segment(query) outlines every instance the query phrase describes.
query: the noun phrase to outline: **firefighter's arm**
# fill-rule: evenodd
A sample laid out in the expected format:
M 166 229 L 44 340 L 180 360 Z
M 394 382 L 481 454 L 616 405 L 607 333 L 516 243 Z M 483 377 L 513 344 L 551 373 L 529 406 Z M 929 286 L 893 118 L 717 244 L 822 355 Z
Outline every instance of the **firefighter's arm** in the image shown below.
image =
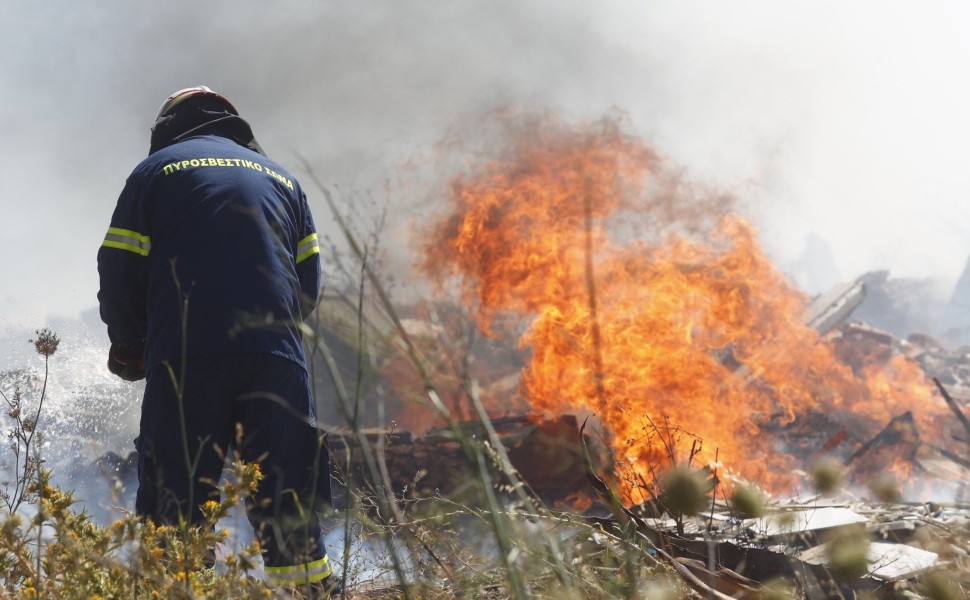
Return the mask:
M 304 320 L 308 318 L 318 302 L 322 280 L 322 271 L 320 261 L 320 252 L 318 236 L 304 195 L 302 199 L 302 206 L 305 216 L 300 239 L 297 244 L 295 255 L 296 269 L 300 284 L 301 299 L 301 315 Z
M 144 377 L 143 353 L 147 329 L 147 287 L 148 257 L 151 247 L 151 241 L 144 220 L 140 218 L 136 195 L 129 180 L 119 200 L 97 257 L 100 282 L 98 296 L 101 317 L 107 326 L 111 347 L 108 364 L 111 371 L 123 379 L 134 380 Z

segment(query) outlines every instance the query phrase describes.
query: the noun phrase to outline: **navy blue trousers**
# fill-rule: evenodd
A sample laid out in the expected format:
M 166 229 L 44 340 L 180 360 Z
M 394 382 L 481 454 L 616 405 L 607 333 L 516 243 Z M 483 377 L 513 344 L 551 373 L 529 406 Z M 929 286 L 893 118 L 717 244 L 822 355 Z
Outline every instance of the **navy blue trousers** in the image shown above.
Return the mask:
M 223 456 L 232 457 L 235 451 L 245 462 L 258 462 L 265 476 L 254 499 L 247 504 L 247 515 L 263 548 L 266 567 L 300 565 L 326 559 L 316 512 L 331 502 L 329 458 L 320 433 L 313 424 L 313 400 L 306 371 L 294 361 L 268 354 L 242 353 L 186 358 L 183 381 L 181 360 L 171 365 L 176 378 L 182 381 L 181 400 L 166 364 L 156 366 L 148 373 L 142 409 L 139 437 L 135 441 L 138 452 L 139 486 L 136 499 L 136 512 L 161 524 L 202 523 L 201 504 L 220 495 L 216 486 L 224 466 Z

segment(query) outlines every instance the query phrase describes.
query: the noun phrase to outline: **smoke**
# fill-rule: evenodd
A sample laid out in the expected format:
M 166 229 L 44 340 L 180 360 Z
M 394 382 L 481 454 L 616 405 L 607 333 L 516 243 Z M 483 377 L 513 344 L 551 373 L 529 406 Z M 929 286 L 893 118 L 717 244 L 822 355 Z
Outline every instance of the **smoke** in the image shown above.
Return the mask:
M 50 314 L 72 314 L 96 303 L 93 257 L 127 172 L 146 153 L 149 123 L 161 99 L 177 88 L 203 83 L 229 96 L 252 124 L 270 154 L 295 168 L 297 153 L 308 158 L 326 182 L 350 189 L 383 191 L 408 159 L 427 151 L 451 124 L 471 122 L 489 109 L 509 105 L 561 110 L 565 119 L 595 119 L 614 107 L 628 113 L 634 125 L 654 147 L 695 175 L 749 199 L 767 248 L 783 262 L 795 259 L 813 231 L 832 246 L 838 270 L 848 276 L 881 267 L 899 275 L 956 277 L 966 254 L 970 213 L 961 200 L 968 176 L 959 159 L 970 125 L 965 109 L 969 89 L 957 74 L 966 72 L 970 42 L 958 29 L 968 9 L 956 1 L 918 7 L 901 2 L 779 4 L 770 2 L 643 4 L 617 0 L 593 4 L 575 1 L 426 3 L 410 0 L 371 3 L 290 1 L 276 4 L 176 0 L 160 4 L 110 2 L 96 7 L 63 2 L 40 7 L 15 3 L 0 26 L 4 55 L 19 57 L 0 66 L 5 93 L 0 100 L 4 172 L 0 190 L 5 215 L 0 250 L 0 328 L 30 328 Z M 325 205 L 311 189 L 311 204 L 326 224 Z M 392 205 L 412 191 L 391 188 Z
M 44 359 L 35 353 L 25 337 L 16 345 L 30 350 L 27 354 L 16 353 L 21 358 L 18 369 L 0 369 L 0 389 L 6 398 L 14 398 L 17 389 L 23 397 L 23 415 L 39 415 L 34 448 L 39 450 L 45 468 L 51 472 L 53 482 L 75 492 L 76 497 L 99 519 L 111 512 L 107 503 L 114 500 L 116 505 L 131 506 L 135 471 L 132 465 L 123 463 L 134 447 L 133 440 L 137 432 L 142 385 L 126 383 L 113 376 L 104 368 L 106 337 L 100 330 L 96 312 L 88 311 L 81 318 L 55 321 L 52 328 L 61 340 L 56 352 L 49 358 L 46 379 Z M 13 452 L 7 452 L 6 443 L 0 466 L 1 479 L 8 480 L 14 475 Z M 5 409 L 0 416 L 0 431 L 5 435 L 14 424 Z M 130 500 L 126 502 L 108 498 L 114 477 L 123 483 L 114 490 Z

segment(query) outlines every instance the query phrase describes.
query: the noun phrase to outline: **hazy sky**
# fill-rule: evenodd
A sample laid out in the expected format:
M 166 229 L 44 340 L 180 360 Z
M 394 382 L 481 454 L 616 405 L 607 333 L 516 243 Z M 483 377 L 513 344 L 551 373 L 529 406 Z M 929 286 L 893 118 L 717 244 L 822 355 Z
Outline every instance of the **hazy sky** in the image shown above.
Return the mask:
M 886 267 L 896 276 L 957 278 L 970 250 L 970 170 L 965 167 L 970 126 L 970 5 L 964 2 L 799 2 L 500 0 L 447 2 L 330 0 L 129 2 L 12 1 L 6 3 L 0 27 L 0 133 L 0 227 L 0 333 L 34 328 L 95 306 L 98 283 L 95 258 L 116 200 L 130 170 L 147 152 L 150 121 L 163 98 L 177 89 L 203 83 L 228 96 L 250 122 L 267 152 L 300 176 L 296 154 L 307 156 L 323 180 L 351 189 L 380 188 L 410 156 L 428 152 L 451 124 L 472 122 L 487 110 L 506 105 L 553 108 L 568 120 L 595 119 L 614 108 L 627 112 L 634 130 L 695 179 L 732 189 L 742 196 L 766 246 L 782 265 L 800 256 L 812 232 L 828 244 L 843 278 Z M 319 225 L 329 220 L 326 205 L 305 180 Z

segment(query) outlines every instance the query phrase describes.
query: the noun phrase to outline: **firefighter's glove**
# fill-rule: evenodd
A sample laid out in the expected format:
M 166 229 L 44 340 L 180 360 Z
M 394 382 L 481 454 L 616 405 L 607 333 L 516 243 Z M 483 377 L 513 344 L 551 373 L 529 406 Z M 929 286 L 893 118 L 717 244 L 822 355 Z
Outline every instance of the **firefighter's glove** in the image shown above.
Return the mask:
M 125 345 L 113 343 L 110 348 L 107 365 L 110 372 L 124 380 L 132 382 L 144 379 L 146 375 L 144 361 L 144 344 Z

